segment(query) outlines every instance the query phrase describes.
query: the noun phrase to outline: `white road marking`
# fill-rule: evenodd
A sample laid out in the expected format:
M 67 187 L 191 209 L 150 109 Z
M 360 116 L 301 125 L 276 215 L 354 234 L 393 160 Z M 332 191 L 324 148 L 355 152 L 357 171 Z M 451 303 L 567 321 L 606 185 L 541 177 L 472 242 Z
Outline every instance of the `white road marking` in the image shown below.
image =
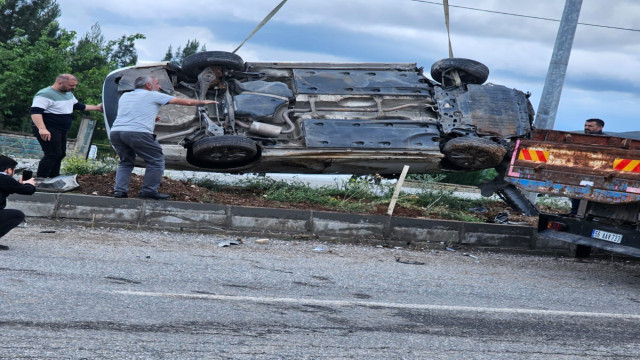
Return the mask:
M 454 306 L 422 304 L 411 304 L 384 302 L 356 301 L 357 300 L 323 300 L 313 299 L 239 296 L 208 294 L 168 293 L 129 291 L 115 291 L 115 293 L 126 295 L 154 297 L 167 297 L 189 299 L 201 299 L 231 301 L 238 301 L 264 303 L 285 303 L 305 305 L 332 306 L 356 306 L 389 308 L 423 310 L 438 310 L 443 311 L 487 313 L 519 314 L 536 315 L 566 316 L 600 318 L 605 318 L 635 320 L 640 320 L 640 314 L 601 313 L 595 312 L 581 312 L 535 309 L 507 308 L 474 307 L 464 306 Z

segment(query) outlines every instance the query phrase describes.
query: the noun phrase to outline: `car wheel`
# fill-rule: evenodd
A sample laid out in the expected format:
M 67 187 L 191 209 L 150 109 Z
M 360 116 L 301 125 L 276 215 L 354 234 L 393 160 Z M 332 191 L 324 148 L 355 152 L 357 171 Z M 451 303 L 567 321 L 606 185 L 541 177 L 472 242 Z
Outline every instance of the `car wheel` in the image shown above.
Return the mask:
M 461 58 L 447 58 L 438 61 L 431 66 L 431 75 L 434 80 L 439 82 L 445 86 L 450 86 L 455 84 L 452 78 L 450 78 L 449 73 L 452 70 L 457 70 L 461 80 L 463 83 L 472 84 L 483 84 L 488 79 L 489 73 L 488 67 L 481 63 L 473 60 Z
M 450 140 L 443 145 L 442 152 L 451 163 L 463 169 L 474 170 L 494 167 L 500 164 L 507 152 L 506 148 L 488 139 L 473 137 L 458 137 Z
M 239 56 L 232 53 L 220 51 L 207 51 L 190 55 L 183 59 L 182 68 L 185 73 L 195 77 L 206 68 L 210 66 L 219 66 L 223 68 L 240 71 L 244 69 L 244 60 Z
M 257 153 L 257 145 L 253 140 L 240 136 L 225 135 L 221 136 L 214 136 L 206 137 L 195 142 L 192 147 L 192 156 L 197 159 L 198 163 L 208 167 L 219 167 L 223 168 L 238 167 L 253 161 Z

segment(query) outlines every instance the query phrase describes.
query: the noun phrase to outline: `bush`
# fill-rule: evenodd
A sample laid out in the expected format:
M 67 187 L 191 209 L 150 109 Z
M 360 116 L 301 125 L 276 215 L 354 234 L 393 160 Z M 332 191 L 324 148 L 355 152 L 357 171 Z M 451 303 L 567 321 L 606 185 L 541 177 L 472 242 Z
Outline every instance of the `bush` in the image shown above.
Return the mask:
M 111 173 L 115 171 L 117 167 L 117 160 L 114 158 L 105 158 L 101 160 L 91 160 L 75 155 L 64 158 L 61 168 L 61 173 L 65 175 L 77 174 L 80 175 L 101 175 Z
M 228 188 L 229 185 L 214 178 L 209 177 L 199 178 L 192 177 L 187 179 L 187 181 L 198 186 L 208 189 L 212 191 L 218 192 Z
M 416 181 L 427 182 L 436 182 L 456 184 L 461 185 L 476 186 L 487 180 L 493 180 L 498 174 L 495 169 L 485 169 L 483 170 L 461 172 L 449 172 L 437 174 L 411 174 L 407 176 L 407 179 Z

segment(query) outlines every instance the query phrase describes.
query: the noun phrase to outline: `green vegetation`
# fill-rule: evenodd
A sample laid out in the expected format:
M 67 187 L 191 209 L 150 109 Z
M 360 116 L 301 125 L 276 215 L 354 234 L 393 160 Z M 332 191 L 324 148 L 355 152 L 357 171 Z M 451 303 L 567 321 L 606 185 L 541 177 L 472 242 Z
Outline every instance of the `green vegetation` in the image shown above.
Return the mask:
M 308 184 L 297 181 L 289 182 L 263 177 L 251 177 L 232 184 L 225 184 L 211 178 L 197 179 L 191 179 L 190 182 L 217 192 L 235 192 L 239 189 L 243 189 L 255 196 L 274 201 L 289 203 L 301 203 L 318 204 L 333 210 L 355 213 L 362 212 L 369 212 L 382 206 L 386 210 L 394 190 L 394 184 L 383 184 L 377 185 L 366 178 L 359 178 L 338 182 L 332 186 L 312 187 Z M 478 213 L 470 212 L 469 209 L 487 207 L 492 203 L 498 202 L 503 205 L 501 201 L 486 199 L 465 199 L 454 196 L 452 191 L 430 190 L 427 182 L 423 188 L 415 194 L 401 192 L 396 205 L 421 211 L 423 215 L 446 219 L 476 222 L 484 222 L 483 217 Z
M 446 219 L 475 222 L 484 220 L 476 213 L 470 212 L 469 209 L 486 207 L 489 204 L 497 201 L 486 198 L 472 199 L 462 198 L 454 195 L 453 191 L 431 190 L 426 187 L 413 198 L 406 199 L 410 204 L 425 209 L 425 212 L 433 214 L 446 215 Z
M 29 110 L 34 95 L 40 89 L 53 84 L 57 75 L 64 73 L 72 73 L 79 79 L 79 86 L 73 93 L 79 101 L 89 104 L 97 104 L 101 102 L 101 90 L 104 79 L 109 72 L 119 67 L 136 64 L 137 60 L 135 41 L 146 38 L 142 34 L 124 35 L 114 40 L 105 40 L 98 23 L 94 24 L 87 33 L 77 38 L 75 32 L 60 28 L 57 19 L 61 14 L 58 3 L 54 0 L 12 0 L 0 2 L 0 45 L 0 130 L 29 134 L 31 126 Z M 102 121 L 97 121 L 98 125 L 94 132 L 94 143 L 108 144 L 105 130 Z M 75 119 L 69 134 L 70 138 L 75 138 L 83 113 L 75 112 Z
M 384 182 L 377 182 L 368 177 L 362 177 L 339 181 L 332 185 L 314 187 L 300 181 L 284 181 L 261 176 L 248 177 L 231 183 L 222 182 L 215 176 L 208 176 L 204 178 L 191 178 L 186 181 L 215 192 L 239 194 L 285 203 L 295 203 L 318 204 L 330 210 L 353 213 L 386 212 L 395 188 L 395 184 Z M 468 199 L 455 196 L 452 191 L 435 190 L 429 187 L 435 181 L 427 180 L 415 194 L 400 192 L 395 209 L 400 207 L 411 210 L 427 217 L 474 222 L 485 222 L 482 212 L 469 209 L 488 209 L 497 203 L 503 207 L 507 206 L 501 201 L 483 198 L 479 199 Z M 101 175 L 113 173 L 117 167 L 117 159 L 108 157 L 100 160 L 89 160 L 73 155 L 64 159 L 62 167 L 62 174 Z M 544 201 L 552 205 L 553 199 Z M 567 205 L 558 203 L 559 208 Z
M 113 158 L 105 158 L 101 160 L 90 160 L 76 155 L 72 155 L 66 157 L 63 161 L 61 168 L 61 173 L 67 175 L 73 174 L 84 175 L 101 175 L 111 173 L 115 171 L 117 167 L 117 159 Z
M 571 210 L 571 205 L 567 198 L 544 195 L 537 197 L 536 205 L 539 207 L 551 210 L 551 211 L 561 213 L 567 213 Z
M 419 181 L 448 183 L 461 185 L 476 186 L 485 181 L 493 179 L 498 175 L 497 171 L 494 169 L 485 169 L 466 172 L 449 172 L 437 174 L 411 174 L 407 176 L 407 180 Z
M 99 24 L 95 23 L 85 34 L 79 35 L 61 28 L 57 20 L 62 14 L 57 0 L 0 0 L 0 77 L 0 131 L 30 134 L 31 124 L 29 110 L 33 97 L 38 90 L 53 84 L 57 75 L 64 73 L 74 74 L 78 79 L 79 85 L 73 93 L 79 101 L 88 104 L 102 103 L 101 96 L 103 82 L 108 73 L 118 68 L 137 64 L 138 58 L 135 42 L 146 37 L 142 34 L 124 34 L 115 39 L 105 39 Z M 92 116 L 97 120 L 92 142 L 99 147 L 100 152 L 113 153 L 109 144 L 105 126 L 99 113 L 74 112 L 74 121 L 68 135 L 69 138 L 76 138 L 82 116 Z M 185 46 L 178 46 L 174 53 L 169 45 L 165 60 L 180 64 L 184 57 L 207 49 L 197 40 L 188 40 Z
M 194 54 L 198 52 L 202 52 L 207 51 L 205 46 L 200 47 L 200 42 L 196 39 L 192 40 L 187 40 L 187 43 L 183 49 L 180 45 L 174 52 L 172 47 L 170 44 L 165 55 L 162 61 L 166 61 L 171 62 L 178 65 L 182 65 L 182 60 L 188 56 Z

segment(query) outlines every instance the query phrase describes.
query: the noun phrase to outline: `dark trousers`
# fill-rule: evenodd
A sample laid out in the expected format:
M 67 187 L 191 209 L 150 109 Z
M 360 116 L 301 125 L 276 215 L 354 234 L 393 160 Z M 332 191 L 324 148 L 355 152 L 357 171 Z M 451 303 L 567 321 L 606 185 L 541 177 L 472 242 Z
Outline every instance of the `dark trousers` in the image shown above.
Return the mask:
M 156 194 L 160 185 L 165 167 L 165 163 L 162 149 L 154 134 L 141 132 L 114 131 L 110 133 L 110 140 L 119 157 L 119 164 L 116 173 L 114 192 L 119 192 L 126 193 L 129 189 L 130 177 L 135 164 L 136 155 L 144 160 L 145 164 L 145 173 L 140 194 Z
M 63 158 L 66 156 L 67 136 L 67 131 L 51 128 L 47 128 L 51 134 L 51 138 L 49 141 L 45 141 L 40 137 L 38 129 L 36 126 L 32 126 L 32 130 L 34 135 L 40 144 L 43 151 L 44 155 L 39 164 L 36 177 L 49 178 L 55 177 L 60 175 L 60 169 Z
M 0 238 L 2 237 L 14 228 L 24 221 L 25 217 L 24 213 L 22 211 L 14 209 L 0 209 Z

